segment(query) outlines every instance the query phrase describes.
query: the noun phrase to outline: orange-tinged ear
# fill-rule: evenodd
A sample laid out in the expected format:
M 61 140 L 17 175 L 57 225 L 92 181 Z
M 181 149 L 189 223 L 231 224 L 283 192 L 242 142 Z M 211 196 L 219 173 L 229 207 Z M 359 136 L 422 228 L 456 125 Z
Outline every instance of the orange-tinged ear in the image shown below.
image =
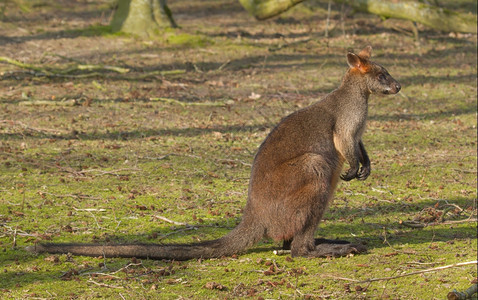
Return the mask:
M 372 47 L 369 45 L 368 45 L 359 52 L 359 54 L 357 55 L 366 60 L 370 59 L 370 58 L 372 54 Z
M 370 67 L 368 62 L 360 57 L 359 55 L 349 52 L 347 55 L 347 61 L 350 67 L 359 71 L 362 73 L 364 73 L 368 72 Z

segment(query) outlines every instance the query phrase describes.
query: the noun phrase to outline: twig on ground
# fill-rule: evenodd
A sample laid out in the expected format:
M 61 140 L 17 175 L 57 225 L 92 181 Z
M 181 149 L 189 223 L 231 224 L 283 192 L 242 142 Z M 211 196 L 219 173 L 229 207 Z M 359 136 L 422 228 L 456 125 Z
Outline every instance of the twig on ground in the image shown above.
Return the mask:
M 475 170 L 466 170 L 458 169 L 454 168 L 453 170 L 464 173 L 471 173 L 475 174 L 478 172 Z
M 303 43 L 307 43 L 312 40 L 311 38 L 307 38 L 302 40 L 296 41 L 294 41 L 289 43 L 285 43 L 274 46 L 269 47 L 267 51 L 274 52 L 284 48 L 292 46 L 299 45 Z
M 154 217 L 161 220 L 175 225 L 184 226 L 189 226 L 189 224 L 181 222 L 177 222 L 169 219 L 165 217 L 158 215 L 153 215 L 153 217 Z
M 19 236 L 36 237 L 39 235 L 34 234 L 30 234 L 24 231 L 18 229 L 18 227 L 17 227 L 14 229 L 11 227 L 4 224 L 0 224 L 2 226 L 8 230 L 4 230 L 2 235 L 0 236 L 2 237 L 11 235 L 12 237 Z
M 225 106 L 230 103 L 232 103 L 231 100 L 224 101 L 210 102 L 209 101 L 203 102 L 183 102 L 176 99 L 160 97 L 158 98 L 150 98 L 151 101 L 159 101 L 171 104 L 175 104 L 179 105 L 183 107 L 190 106 L 207 106 L 220 107 Z
M 458 267 L 476 264 L 478 263 L 478 261 L 474 261 L 464 262 L 433 268 L 417 271 L 412 272 L 404 274 L 394 276 L 378 278 L 372 278 L 365 280 L 360 280 L 341 277 L 337 277 L 332 275 L 324 275 L 327 277 L 331 277 L 331 278 L 360 283 L 365 283 L 379 281 L 396 279 L 399 278 L 414 275 L 431 272 L 438 271 L 450 268 Z
M 103 276 L 112 278 L 117 279 L 122 279 L 121 277 L 115 276 L 107 273 L 97 272 L 87 272 L 89 273 L 84 273 L 80 274 L 83 276 L 84 275 Z
M 228 60 L 220 66 L 217 70 L 218 71 L 220 71 L 228 65 L 231 61 L 230 59 Z
M 39 192 L 40 195 L 48 195 L 59 198 L 65 198 L 84 199 L 96 200 L 100 200 L 103 198 L 98 197 L 94 197 L 86 195 L 80 194 L 77 195 L 73 194 L 64 194 L 66 195 L 55 194 L 47 192 Z M 98 211 L 97 209 L 83 209 L 85 210 Z M 81 210 L 82 209 L 77 209 L 73 207 L 73 209 L 77 210 Z M 99 210 L 101 211 L 105 211 L 104 208 L 103 210 Z
M 94 208 L 86 209 L 79 209 L 74 207 L 72 208 L 76 211 L 85 211 L 90 212 L 94 211 L 103 212 L 107 210 L 105 209 L 92 209 Z
M 30 74 L 34 76 L 58 77 L 73 78 L 102 77 L 109 76 L 101 71 L 123 74 L 130 72 L 130 69 L 121 67 L 99 64 L 88 64 L 80 62 L 78 60 L 55 54 L 51 54 L 76 63 L 76 65 L 61 69 L 62 68 L 41 67 L 26 63 L 23 63 L 14 59 L 0 56 L 0 61 L 9 64 L 14 65 L 20 68 L 30 70 Z M 163 76 L 181 74 L 185 73 L 186 70 L 179 69 L 177 70 L 157 70 L 136 76 L 118 76 L 121 78 L 126 79 L 137 80 L 144 79 L 148 77 L 153 77 L 158 75 Z M 85 72 L 81 74 L 70 74 L 76 71 Z
M 98 228 L 99 229 L 103 229 L 100 225 L 96 217 L 91 211 L 87 211 L 93 218 L 95 221 Z
M 167 159 L 171 156 L 178 155 L 174 153 L 168 153 L 170 154 L 166 154 L 161 156 L 154 157 L 144 156 L 140 156 L 137 158 L 143 159 L 158 160 L 162 160 Z
M 399 220 L 399 224 L 406 227 L 415 228 L 423 228 L 432 226 L 443 225 L 459 224 L 463 223 L 476 222 L 478 221 L 478 219 L 474 218 L 475 219 L 470 218 L 469 219 L 441 222 L 423 223 L 415 221 L 405 221 Z
M 32 127 L 23 123 L 19 121 L 9 120 L 0 120 L 0 124 L 3 124 L 23 127 L 23 129 L 32 131 L 40 133 L 62 134 L 64 134 L 67 132 L 54 129 L 44 128 L 38 128 Z
M 55 74 L 51 72 L 45 69 L 46 68 L 37 67 L 31 64 L 23 63 L 19 61 L 6 57 L 4 57 L 0 56 L 0 62 L 2 62 L 14 65 L 21 68 L 26 69 L 32 70 L 43 74 L 44 75 L 52 75 Z
M 99 286 L 104 287 L 114 288 L 121 289 L 125 287 L 120 286 L 109 285 L 102 283 L 97 282 L 90 279 L 86 282 L 91 283 L 92 283 Z
M 74 99 L 70 99 L 68 100 L 57 101 L 53 100 L 30 100 L 22 101 L 18 102 L 18 105 L 31 106 L 36 106 L 34 105 L 43 106 L 74 106 L 78 105 L 78 102 Z
M 117 270 L 110 273 L 94 272 L 89 272 L 81 273 L 80 275 L 84 276 L 95 275 L 103 275 L 108 276 L 115 277 L 120 279 L 121 278 L 113 275 L 114 274 L 115 274 L 129 268 L 131 266 L 138 266 L 142 265 L 142 262 L 138 263 L 130 263 L 127 265 Z
M 0 57 L 0 62 L 3 62 L 14 65 L 21 68 L 35 71 L 39 73 L 34 75 L 55 76 L 63 76 L 78 70 L 83 71 L 94 71 L 103 70 L 116 72 L 122 74 L 129 72 L 130 70 L 126 68 L 117 67 L 115 66 L 87 64 L 81 64 L 79 63 L 75 66 L 64 69 L 56 69 L 43 67 L 39 67 L 31 64 L 23 63 L 19 61 L 6 57 Z
M 81 174 L 83 174 L 97 172 L 98 174 L 93 175 L 96 176 L 108 175 L 119 176 L 123 176 L 120 174 L 118 174 L 118 172 L 131 171 L 141 171 L 141 169 L 137 168 L 121 168 L 123 169 L 118 169 L 109 171 L 105 171 L 97 169 L 90 169 L 78 171 L 74 171 L 74 173 Z
M 17 230 L 17 226 L 14 230 L 13 236 L 12 249 L 15 249 L 16 247 L 16 242 Z

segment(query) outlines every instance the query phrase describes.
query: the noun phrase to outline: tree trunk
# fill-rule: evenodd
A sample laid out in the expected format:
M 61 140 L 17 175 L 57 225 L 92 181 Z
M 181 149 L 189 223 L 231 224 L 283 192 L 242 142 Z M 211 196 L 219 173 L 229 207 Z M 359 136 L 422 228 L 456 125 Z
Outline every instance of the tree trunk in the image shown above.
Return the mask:
M 258 20 L 262 20 L 276 16 L 286 11 L 297 4 L 302 2 L 306 0 L 238 0 L 246 10 Z
M 119 0 L 117 9 L 111 22 L 112 30 L 116 32 L 119 31 L 133 34 L 141 36 L 151 36 L 159 33 L 160 29 L 170 27 L 177 27 L 177 26 L 167 5 L 165 0 Z
M 477 33 L 477 18 L 473 13 L 463 14 L 439 7 L 413 1 L 377 0 L 333 0 L 334 2 L 347 4 L 356 10 L 362 12 L 374 14 L 387 18 L 394 18 L 410 20 L 420 23 L 435 29 L 450 32 L 454 32 Z M 238 0 L 250 14 L 260 20 L 270 18 L 278 15 L 304 0 Z
M 477 21 L 476 16 L 470 13 L 466 14 L 462 14 L 454 11 L 414 1 L 372 0 L 334 0 L 334 2 L 340 3 L 344 3 L 349 5 L 358 11 L 375 14 L 387 18 L 393 18 L 410 20 L 425 25 L 434 29 L 451 32 L 477 33 Z

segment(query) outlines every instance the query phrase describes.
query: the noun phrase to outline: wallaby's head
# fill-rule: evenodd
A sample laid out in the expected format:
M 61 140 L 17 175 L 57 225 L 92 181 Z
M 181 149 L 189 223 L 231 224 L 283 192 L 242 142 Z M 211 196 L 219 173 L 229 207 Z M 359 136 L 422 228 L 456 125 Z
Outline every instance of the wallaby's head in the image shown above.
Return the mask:
M 385 68 L 380 65 L 375 63 L 370 60 L 372 50 L 372 46 L 367 46 L 357 54 L 349 51 L 347 55 L 347 60 L 350 67 L 350 72 L 355 76 L 359 76 L 364 79 L 368 89 L 371 93 L 394 94 L 398 93 L 402 86 L 391 76 Z

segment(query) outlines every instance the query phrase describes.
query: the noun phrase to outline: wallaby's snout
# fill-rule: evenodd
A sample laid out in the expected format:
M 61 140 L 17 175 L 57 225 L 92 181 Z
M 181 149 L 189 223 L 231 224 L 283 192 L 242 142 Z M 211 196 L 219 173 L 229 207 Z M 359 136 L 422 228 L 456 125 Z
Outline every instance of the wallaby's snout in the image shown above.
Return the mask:
M 395 88 L 394 93 L 398 93 L 401 89 L 401 86 L 399 82 L 396 82 L 395 84 Z
M 385 90 L 384 94 L 396 94 L 401 90 L 401 86 L 399 82 L 392 78 L 393 80 L 392 84 L 390 86 L 389 90 Z
M 401 86 L 399 82 L 390 75 L 386 69 L 381 66 L 380 65 L 381 72 L 380 70 L 380 74 L 384 74 L 386 78 L 386 80 L 382 81 L 383 84 L 384 82 L 386 87 L 384 93 L 385 94 L 396 94 L 401 90 Z
M 371 66 L 369 74 L 367 74 L 370 80 L 367 80 L 367 84 L 371 92 L 386 94 L 397 94 L 401 90 L 401 86 L 399 82 L 392 77 L 385 68 L 373 62 L 369 62 Z

